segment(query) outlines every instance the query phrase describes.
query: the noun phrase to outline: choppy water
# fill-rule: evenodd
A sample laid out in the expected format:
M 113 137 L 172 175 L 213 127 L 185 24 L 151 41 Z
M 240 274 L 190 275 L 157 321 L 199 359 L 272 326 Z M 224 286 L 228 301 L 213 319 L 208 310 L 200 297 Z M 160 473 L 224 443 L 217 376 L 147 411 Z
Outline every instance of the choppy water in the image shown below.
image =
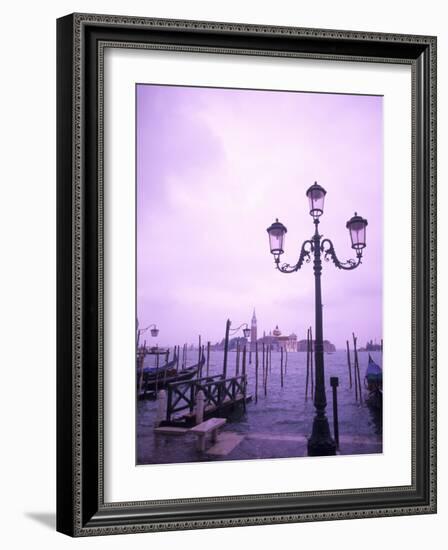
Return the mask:
M 267 392 L 265 397 L 262 381 L 261 354 L 260 358 L 258 392 L 258 402 L 255 404 L 255 360 L 247 364 L 248 392 L 253 398 L 246 408 L 246 412 L 229 419 L 224 429 L 245 437 L 228 456 L 212 457 L 197 453 L 192 435 L 168 436 L 155 435 L 153 431 L 157 405 L 155 401 L 139 401 L 137 408 L 137 464 L 191 462 L 209 460 L 234 460 L 264 458 L 276 458 L 306 455 L 306 437 L 310 435 L 314 412 L 312 399 L 305 400 L 306 368 L 306 352 L 289 353 L 283 388 L 280 377 L 280 352 L 272 352 L 272 370 L 268 377 Z M 324 354 L 327 401 L 327 416 L 333 434 L 332 390 L 329 383 L 330 376 L 339 377 L 338 406 L 340 445 L 339 454 L 382 453 L 381 417 L 374 414 L 365 403 L 356 402 L 354 384 L 350 390 L 346 351 L 338 351 L 332 354 Z M 210 375 L 222 372 L 223 352 L 211 352 L 210 363 Z M 363 381 L 368 360 L 368 353 L 359 352 L 360 372 L 364 398 L 366 394 Z M 228 376 L 234 376 L 236 353 L 230 352 L 228 363 Z M 371 352 L 372 358 L 382 366 L 381 352 Z M 197 363 L 197 351 L 191 351 L 189 364 Z

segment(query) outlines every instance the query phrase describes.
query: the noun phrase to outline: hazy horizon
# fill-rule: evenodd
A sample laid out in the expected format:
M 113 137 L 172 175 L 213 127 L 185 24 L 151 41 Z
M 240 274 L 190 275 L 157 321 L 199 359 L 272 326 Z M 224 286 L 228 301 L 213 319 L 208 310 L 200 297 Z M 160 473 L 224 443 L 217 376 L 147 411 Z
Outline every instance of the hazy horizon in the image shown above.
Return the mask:
M 266 229 L 277 217 L 287 228 L 283 261 L 293 264 L 297 261 L 302 241 L 311 237 L 314 229 L 305 192 L 315 180 L 327 190 L 324 212 L 319 229 L 323 236 L 332 239 L 339 260 L 355 257 L 345 224 L 355 211 L 368 219 L 367 244 L 361 266 L 350 272 L 337 269 L 332 262 L 323 262 L 322 293 L 325 338 L 342 350 L 353 331 L 357 334 L 359 347 L 372 339 L 378 342 L 382 339 L 383 97 L 370 96 L 146 85 L 137 86 L 137 313 L 141 328 L 155 322 L 160 330 L 158 338 L 145 334 L 148 344 L 171 345 L 196 344 L 198 335 L 214 343 L 222 340 L 227 317 L 236 326 L 250 321 L 255 307 L 258 321 L 258 338 L 278 326 L 283 334 L 296 333 L 298 340 L 305 339 L 308 325 L 314 327 L 314 280 L 312 264 L 304 264 L 300 271 L 286 276 L 276 270 L 269 249 Z

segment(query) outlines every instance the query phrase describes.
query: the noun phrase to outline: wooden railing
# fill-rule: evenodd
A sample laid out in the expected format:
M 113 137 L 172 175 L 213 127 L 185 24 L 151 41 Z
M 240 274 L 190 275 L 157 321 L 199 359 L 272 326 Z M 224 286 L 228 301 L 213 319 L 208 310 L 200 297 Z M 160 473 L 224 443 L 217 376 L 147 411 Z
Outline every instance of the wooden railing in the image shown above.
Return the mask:
M 216 375 L 199 379 L 167 384 L 167 409 L 166 420 L 169 422 L 174 414 L 187 411 L 192 414 L 195 409 L 196 397 L 199 391 L 203 391 L 205 408 L 212 407 L 219 409 L 222 405 L 227 405 L 246 395 L 246 376 L 243 375 L 225 379 L 220 375 Z

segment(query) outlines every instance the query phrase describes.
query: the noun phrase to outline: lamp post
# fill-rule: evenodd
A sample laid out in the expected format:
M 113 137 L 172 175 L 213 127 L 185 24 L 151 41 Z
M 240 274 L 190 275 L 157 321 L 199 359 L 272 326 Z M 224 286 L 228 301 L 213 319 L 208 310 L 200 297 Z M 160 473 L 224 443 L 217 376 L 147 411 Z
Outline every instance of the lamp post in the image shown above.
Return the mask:
M 250 334 L 250 330 L 247 323 L 244 323 L 237 327 L 238 328 L 231 329 L 231 322 L 229 318 L 226 323 L 225 341 L 224 346 L 223 374 L 223 378 L 225 379 L 227 375 L 227 357 L 229 341 L 229 335 L 234 334 L 244 326 L 243 333 L 245 338 L 248 338 Z
M 250 328 L 249 328 L 247 323 L 244 323 L 242 324 L 236 328 L 229 328 L 229 330 L 230 334 L 234 334 L 239 331 L 242 327 L 246 327 L 244 328 L 243 329 L 243 334 L 246 339 L 249 338 L 250 334 Z
M 325 388 L 324 367 L 322 297 L 321 291 L 322 253 L 326 261 L 332 260 L 338 269 L 353 270 L 361 264 L 363 250 L 366 245 L 366 232 L 367 220 L 356 214 L 345 224 L 350 234 L 352 247 L 356 252 L 356 258 L 341 262 L 336 255 L 332 241 L 321 236 L 318 231 L 318 227 L 324 208 L 326 190 L 315 182 L 306 192 L 309 201 L 310 211 L 315 227 L 314 235 L 309 239 L 303 242 L 299 258 L 295 265 L 285 264 L 280 264 L 280 257 L 284 252 L 284 239 L 287 229 L 278 219 L 267 229 L 269 235 L 270 249 L 274 257 L 276 269 L 283 273 L 293 273 L 299 270 L 304 262 L 309 263 L 313 258 L 313 263 L 315 283 L 315 373 L 316 379 L 314 399 L 315 413 L 311 435 L 308 440 L 308 456 L 314 456 L 334 455 L 336 451 L 336 444 L 331 436 L 327 417 L 325 411 L 327 405 Z
M 159 330 L 155 324 L 151 324 L 143 329 L 139 329 L 139 323 L 137 318 L 136 322 L 137 336 L 137 350 L 139 345 L 140 336 L 148 330 L 150 330 L 150 333 L 152 337 L 157 337 L 159 332 Z

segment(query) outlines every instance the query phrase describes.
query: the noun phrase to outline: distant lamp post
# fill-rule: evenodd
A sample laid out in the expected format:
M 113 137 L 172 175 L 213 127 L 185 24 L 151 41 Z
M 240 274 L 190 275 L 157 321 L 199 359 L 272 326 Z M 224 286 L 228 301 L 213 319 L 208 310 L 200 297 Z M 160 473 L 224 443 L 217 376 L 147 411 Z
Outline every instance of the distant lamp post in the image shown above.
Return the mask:
M 331 436 L 327 417 L 325 411 L 327 403 L 326 399 L 324 369 L 323 329 L 321 283 L 322 262 L 321 257 L 322 253 L 326 261 L 332 260 L 338 269 L 353 270 L 361 264 L 362 254 L 366 244 L 366 234 L 367 220 L 356 214 L 347 222 L 346 226 L 349 230 L 352 246 L 356 253 L 356 260 L 350 259 L 345 262 L 341 262 L 336 255 L 332 241 L 321 236 L 318 231 L 319 220 L 324 211 L 325 189 L 315 182 L 306 192 L 309 202 L 311 215 L 315 225 L 314 235 L 310 239 L 303 242 L 298 262 L 294 265 L 284 264 L 280 265 L 280 256 L 284 251 L 284 237 L 287 231 L 286 227 L 277 220 L 267 229 L 271 253 L 273 254 L 276 268 L 283 273 L 292 273 L 298 271 L 305 262 L 309 263 L 313 257 L 315 284 L 315 371 L 316 381 L 314 399 L 315 413 L 311 435 L 308 441 L 308 456 L 317 456 L 334 455 L 336 451 L 336 444 Z

